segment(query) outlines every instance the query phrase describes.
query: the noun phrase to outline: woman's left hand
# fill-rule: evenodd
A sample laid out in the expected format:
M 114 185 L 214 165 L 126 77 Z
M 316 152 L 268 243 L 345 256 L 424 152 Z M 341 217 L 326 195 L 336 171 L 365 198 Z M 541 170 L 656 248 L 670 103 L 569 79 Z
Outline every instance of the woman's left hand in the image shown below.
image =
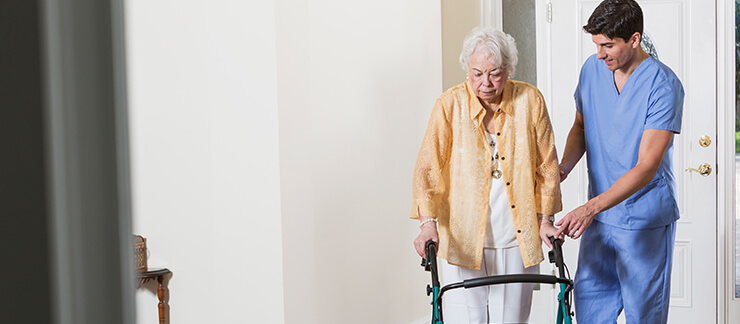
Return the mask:
M 558 229 L 548 220 L 543 220 L 540 225 L 539 233 L 542 240 L 550 249 L 554 249 L 552 245 L 549 238 L 557 236 Z M 562 233 L 559 238 L 564 241 Z

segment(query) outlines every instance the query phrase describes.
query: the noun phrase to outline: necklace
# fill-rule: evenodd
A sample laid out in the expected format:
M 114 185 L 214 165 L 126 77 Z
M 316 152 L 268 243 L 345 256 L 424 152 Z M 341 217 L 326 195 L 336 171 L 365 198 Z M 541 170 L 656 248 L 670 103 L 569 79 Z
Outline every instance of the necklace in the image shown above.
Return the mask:
M 492 167 L 491 176 L 495 179 L 500 179 L 502 175 L 502 171 L 500 170 L 499 169 L 499 155 L 497 151 L 498 150 L 495 150 L 495 154 L 492 155 Z M 496 144 L 493 138 L 491 136 L 489 144 L 491 148 L 493 152 Z

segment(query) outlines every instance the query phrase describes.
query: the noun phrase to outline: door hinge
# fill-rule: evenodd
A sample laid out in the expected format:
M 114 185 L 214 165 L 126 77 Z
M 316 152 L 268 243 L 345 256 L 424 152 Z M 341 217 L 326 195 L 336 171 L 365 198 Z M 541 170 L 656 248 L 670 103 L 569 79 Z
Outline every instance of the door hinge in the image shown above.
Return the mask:
M 552 21 L 552 3 L 548 3 L 547 6 L 547 11 L 548 9 L 547 15 L 547 19 L 548 23 L 551 23 Z

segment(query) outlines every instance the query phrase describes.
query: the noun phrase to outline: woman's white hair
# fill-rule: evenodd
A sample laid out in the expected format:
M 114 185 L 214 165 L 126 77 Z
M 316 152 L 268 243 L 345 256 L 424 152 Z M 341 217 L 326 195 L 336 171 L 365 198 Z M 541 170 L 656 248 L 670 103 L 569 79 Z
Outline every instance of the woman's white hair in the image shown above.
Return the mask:
M 508 72 L 509 76 L 513 76 L 516 69 L 518 58 L 516 44 L 514 38 L 507 34 L 491 27 L 477 27 L 468 35 L 463 44 L 463 48 L 459 58 L 460 63 L 462 68 L 467 72 L 469 65 L 469 59 L 476 49 L 480 47 L 480 49 L 486 51 L 491 62 L 494 66 L 502 68 Z

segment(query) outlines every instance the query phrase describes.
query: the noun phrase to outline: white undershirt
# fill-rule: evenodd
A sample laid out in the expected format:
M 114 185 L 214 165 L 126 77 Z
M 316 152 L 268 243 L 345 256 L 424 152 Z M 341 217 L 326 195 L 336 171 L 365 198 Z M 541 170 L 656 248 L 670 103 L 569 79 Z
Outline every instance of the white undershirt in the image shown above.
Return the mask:
M 518 245 L 513 223 L 513 216 L 511 213 L 509 200 L 505 190 L 505 182 L 503 176 L 496 180 L 491 174 L 491 188 L 489 198 L 489 215 L 487 225 L 484 248 L 506 248 L 513 247 Z M 491 152 L 491 156 L 495 156 L 498 151 L 497 144 L 491 146 L 490 143 L 494 142 L 494 136 L 486 131 L 486 134 Z M 498 169 L 502 170 L 500 160 Z

